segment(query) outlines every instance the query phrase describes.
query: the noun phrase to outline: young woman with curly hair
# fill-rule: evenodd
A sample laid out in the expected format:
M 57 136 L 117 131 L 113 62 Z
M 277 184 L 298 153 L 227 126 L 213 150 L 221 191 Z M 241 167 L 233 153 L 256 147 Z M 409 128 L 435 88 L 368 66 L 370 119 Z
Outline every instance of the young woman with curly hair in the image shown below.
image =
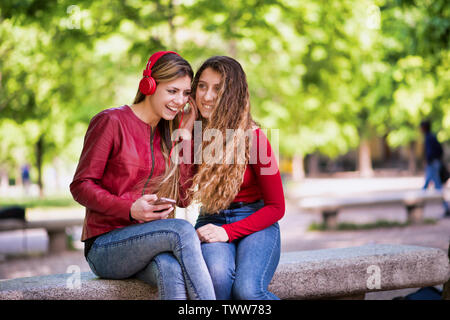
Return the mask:
M 188 62 L 174 52 L 160 51 L 150 57 L 133 104 L 104 110 L 93 117 L 87 131 L 79 163 L 70 189 L 74 199 L 87 208 L 82 237 L 85 244 L 85 256 L 90 267 L 98 277 L 110 279 L 121 279 L 136 277 L 158 288 L 160 299 L 215 299 L 214 288 L 201 251 L 200 242 L 193 226 L 186 220 L 166 218 L 173 217 L 174 204 L 158 201 L 162 196 L 174 199 L 179 206 L 185 206 L 181 200 L 185 178 L 188 167 L 174 166 L 168 161 L 172 147 L 171 133 L 178 124 L 174 119 L 190 98 L 193 72 Z M 193 113 L 185 119 L 192 122 Z
M 203 142 L 199 150 L 195 150 L 196 163 L 202 160 L 196 167 L 196 171 L 188 194 L 191 200 L 199 202 L 202 206 L 195 227 L 202 244 L 202 251 L 213 282 L 217 299 L 279 299 L 267 289 L 278 264 L 280 255 L 280 231 L 277 221 L 283 217 L 285 210 L 283 187 L 275 156 L 265 135 L 252 119 L 250 112 L 250 97 L 245 73 L 237 60 L 224 56 L 215 56 L 206 60 L 195 75 L 193 85 L 193 98 L 201 116 Z

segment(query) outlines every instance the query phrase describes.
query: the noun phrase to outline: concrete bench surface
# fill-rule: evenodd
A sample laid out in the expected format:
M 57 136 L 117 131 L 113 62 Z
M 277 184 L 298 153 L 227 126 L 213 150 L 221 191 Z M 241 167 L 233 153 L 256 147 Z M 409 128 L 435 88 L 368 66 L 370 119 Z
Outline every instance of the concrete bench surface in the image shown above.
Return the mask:
M 362 298 L 367 292 L 382 291 L 438 285 L 446 282 L 450 276 L 450 267 L 447 253 L 440 249 L 415 246 L 374 244 L 356 247 L 289 252 L 282 253 L 279 265 L 268 289 L 282 299 Z M 110 280 L 100 279 L 90 272 L 82 272 L 78 287 L 75 274 L 63 274 L 4 280 L 0 281 L 0 299 L 78 299 L 82 300 L 101 299 L 158 299 L 156 289 L 136 279 L 118 280 Z
M 15 219 L 5 219 L 0 222 L 0 231 L 6 231 L 20 229 L 27 229 L 42 228 L 48 231 L 56 231 L 63 230 L 68 227 L 77 226 L 81 226 L 84 222 L 84 218 L 69 218 L 67 219 L 56 219 L 36 220 L 32 220 L 22 221 Z
M 424 201 L 443 201 L 443 193 L 435 190 L 428 190 L 424 191 L 420 190 L 418 191 L 399 192 L 383 193 L 384 194 L 361 195 L 353 197 L 322 197 L 306 198 L 299 201 L 299 206 L 304 209 L 309 210 L 335 210 L 344 207 L 371 205 L 375 205 L 380 204 L 380 205 L 396 203 L 407 205 L 412 205 L 425 202 Z

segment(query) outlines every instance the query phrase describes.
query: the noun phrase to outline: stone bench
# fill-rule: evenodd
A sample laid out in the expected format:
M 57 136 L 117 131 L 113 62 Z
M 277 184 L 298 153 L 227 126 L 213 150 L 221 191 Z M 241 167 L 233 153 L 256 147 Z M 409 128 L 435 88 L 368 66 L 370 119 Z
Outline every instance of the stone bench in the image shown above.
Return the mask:
M 82 226 L 84 222 L 84 218 L 71 218 L 69 219 L 59 219 L 37 220 L 26 220 L 24 221 L 16 219 L 8 219 L 0 220 L 0 231 L 8 231 L 24 229 L 46 229 L 49 239 L 49 253 L 56 253 L 61 252 L 67 249 L 67 241 L 66 228 L 71 227 L 78 226 Z
M 423 214 L 425 203 L 429 201 L 443 201 L 443 193 L 435 190 L 429 190 L 421 191 L 393 192 L 384 195 L 379 193 L 363 196 L 327 198 L 321 197 L 307 198 L 300 200 L 298 204 L 299 209 L 315 213 L 321 213 L 323 222 L 326 229 L 337 229 L 337 217 L 340 210 L 346 208 L 382 205 L 403 205 L 406 209 L 408 217 L 408 222 L 412 224 L 419 224 L 423 222 Z
M 446 252 L 440 249 L 414 246 L 374 244 L 356 247 L 289 252 L 282 253 L 279 265 L 269 287 L 270 290 L 282 299 L 332 299 L 353 298 L 364 299 L 367 292 L 383 291 L 439 285 L 445 283 L 450 277 L 449 259 Z M 158 299 L 156 289 L 136 279 L 118 280 L 108 280 L 100 279 L 90 272 L 83 272 L 78 274 L 74 273 L 32 277 L 0 281 L 0 299 L 88 299 Z

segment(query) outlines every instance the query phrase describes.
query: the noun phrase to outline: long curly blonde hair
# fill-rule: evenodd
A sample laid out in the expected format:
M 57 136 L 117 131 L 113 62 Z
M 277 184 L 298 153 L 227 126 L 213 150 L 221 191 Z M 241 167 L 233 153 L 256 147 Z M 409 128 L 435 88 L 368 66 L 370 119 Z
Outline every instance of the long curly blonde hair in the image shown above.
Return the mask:
M 195 99 L 196 92 L 200 76 L 205 69 L 210 68 L 221 75 L 221 82 L 215 107 L 209 119 L 202 118 L 203 132 L 213 129 L 222 134 L 223 139 L 212 139 L 208 141 L 202 139 L 201 150 L 194 150 L 198 155 L 205 150 L 223 150 L 220 163 L 203 160 L 193 178 L 192 185 L 187 194 L 191 200 L 200 202 L 207 214 L 213 214 L 227 208 L 239 192 L 244 176 L 245 170 L 250 158 L 251 135 L 245 135 L 244 142 L 239 134 L 246 132 L 255 124 L 250 113 L 250 97 L 245 73 L 242 67 L 235 59 L 224 56 L 214 56 L 205 61 L 196 73 L 193 83 L 192 90 Z M 237 134 L 230 135 L 230 128 Z

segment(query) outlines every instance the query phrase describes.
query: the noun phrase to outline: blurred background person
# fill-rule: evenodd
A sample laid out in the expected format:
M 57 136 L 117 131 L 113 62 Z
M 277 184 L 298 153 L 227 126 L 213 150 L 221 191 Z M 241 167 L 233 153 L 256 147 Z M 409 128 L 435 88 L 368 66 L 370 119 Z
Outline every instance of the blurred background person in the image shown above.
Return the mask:
M 27 163 L 21 167 L 21 173 L 22 183 L 24 194 L 24 195 L 28 195 L 29 193 L 29 189 L 31 181 L 30 180 L 30 165 Z
M 431 126 L 430 121 L 425 120 L 420 123 L 421 130 L 424 135 L 424 149 L 426 165 L 425 168 L 425 182 L 423 188 L 424 190 L 428 188 L 429 183 L 432 181 L 436 190 L 442 190 L 442 182 L 440 178 L 440 170 L 442 165 L 443 153 L 443 149 L 436 137 L 431 131 Z M 443 203 L 444 211 L 444 217 L 450 217 L 450 212 L 448 204 L 444 199 Z

